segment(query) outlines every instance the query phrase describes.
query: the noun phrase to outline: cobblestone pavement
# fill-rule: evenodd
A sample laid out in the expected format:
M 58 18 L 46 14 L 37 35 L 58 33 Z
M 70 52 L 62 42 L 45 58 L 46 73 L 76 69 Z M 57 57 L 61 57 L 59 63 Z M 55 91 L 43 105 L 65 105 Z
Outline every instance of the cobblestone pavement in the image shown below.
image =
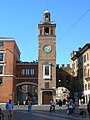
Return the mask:
M 74 116 L 68 116 L 66 113 L 66 106 L 63 106 L 61 111 L 60 109 L 59 111 L 59 107 L 57 105 L 56 107 L 56 111 L 54 112 L 49 112 L 49 106 L 33 106 L 33 108 L 32 113 L 28 113 L 27 110 L 27 106 L 22 106 L 24 105 L 20 106 L 15 106 L 13 112 L 13 119 L 11 120 L 37 120 L 35 119 L 40 120 L 89 120 L 88 116 L 88 114 L 86 118 L 82 118 L 81 116 L 76 117 Z M 4 107 L 2 107 L 2 111 L 5 117 L 5 119 L 3 120 L 8 120 L 7 117 L 7 115 Z M 80 106 L 85 110 L 86 110 L 86 106 Z

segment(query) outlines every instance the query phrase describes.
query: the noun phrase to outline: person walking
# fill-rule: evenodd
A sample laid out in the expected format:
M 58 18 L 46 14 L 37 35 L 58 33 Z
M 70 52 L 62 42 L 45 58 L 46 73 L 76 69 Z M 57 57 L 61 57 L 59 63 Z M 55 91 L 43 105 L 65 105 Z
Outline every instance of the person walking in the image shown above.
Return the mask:
M 62 103 L 61 98 L 58 103 L 59 104 L 59 108 L 61 111 L 62 107 Z
M 52 98 L 50 101 L 50 110 L 48 111 L 52 112 L 50 111 L 55 111 L 55 103 Z
M 73 113 L 73 109 L 74 105 L 73 104 L 73 100 L 71 98 L 67 105 L 68 106 L 67 110 L 67 114 L 70 115 L 74 114 Z
M 79 110 L 79 103 L 77 99 L 74 103 L 74 110 L 75 116 L 78 116 Z
M 87 105 L 87 109 L 89 117 L 89 120 L 90 120 L 90 99 Z
M 28 113 L 31 113 L 32 109 L 32 101 L 28 100 Z
M 11 118 L 13 113 L 12 112 L 14 105 L 11 99 L 9 99 L 6 104 L 6 109 L 8 116 L 8 118 Z

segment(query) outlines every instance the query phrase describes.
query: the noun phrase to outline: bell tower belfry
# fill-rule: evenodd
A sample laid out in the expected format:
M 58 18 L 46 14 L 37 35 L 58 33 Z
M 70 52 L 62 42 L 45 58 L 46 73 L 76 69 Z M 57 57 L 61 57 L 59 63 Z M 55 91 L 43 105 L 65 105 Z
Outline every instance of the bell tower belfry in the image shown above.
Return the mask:
M 55 101 L 56 93 L 56 37 L 55 33 L 56 23 L 52 21 L 51 22 L 50 13 L 47 9 L 44 13 L 44 16 L 43 21 L 38 24 L 39 33 L 38 38 L 38 104 L 40 105 L 45 104 L 49 104 L 51 99 L 54 99 Z

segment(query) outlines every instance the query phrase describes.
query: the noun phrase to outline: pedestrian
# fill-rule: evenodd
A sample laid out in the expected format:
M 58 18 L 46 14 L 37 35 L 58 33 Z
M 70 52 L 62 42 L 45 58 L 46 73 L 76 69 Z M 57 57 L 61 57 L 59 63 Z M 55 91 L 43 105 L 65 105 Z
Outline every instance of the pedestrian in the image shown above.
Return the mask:
M 20 101 L 18 101 L 18 108 L 20 104 Z
M 23 102 L 23 103 L 25 107 L 26 102 L 25 99 Z
M 32 109 L 32 101 L 28 100 L 28 113 L 31 113 Z
M 74 103 L 74 110 L 75 116 L 78 116 L 79 110 L 79 103 L 77 99 Z
M 52 98 L 50 101 L 50 112 L 53 111 L 55 111 L 55 103 Z
M 73 109 L 74 105 L 73 104 L 73 100 L 71 98 L 70 101 L 69 100 L 67 107 L 68 105 L 67 114 L 70 115 L 73 113 Z
M 14 105 L 11 99 L 9 99 L 6 104 L 6 108 L 8 116 L 8 118 L 11 118 L 13 113 L 12 112 Z
M 62 103 L 61 98 L 58 103 L 59 104 L 59 108 L 61 111 L 62 107 Z
M 89 117 L 89 120 L 90 120 L 90 99 L 87 105 L 87 109 Z

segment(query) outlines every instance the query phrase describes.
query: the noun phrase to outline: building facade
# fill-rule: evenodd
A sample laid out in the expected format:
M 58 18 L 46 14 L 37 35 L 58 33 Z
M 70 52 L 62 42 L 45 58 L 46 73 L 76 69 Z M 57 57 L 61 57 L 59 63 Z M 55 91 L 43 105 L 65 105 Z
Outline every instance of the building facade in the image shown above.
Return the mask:
M 73 80 L 75 80 L 76 88 L 75 93 L 78 97 L 79 99 L 83 99 L 83 102 L 86 103 L 87 103 L 90 98 L 90 44 L 87 44 L 83 47 L 78 49 L 78 51 L 73 51 L 71 54 L 71 66 L 73 71 L 73 75 L 75 79 Z
M 16 71 L 16 62 L 20 60 L 20 52 L 14 39 L 12 38 L 4 38 L 0 37 L 0 102 L 6 102 L 9 98 L 14 99 L 14 95 L 15 87 L 14 88 L 16 77 L 15 78 Z

